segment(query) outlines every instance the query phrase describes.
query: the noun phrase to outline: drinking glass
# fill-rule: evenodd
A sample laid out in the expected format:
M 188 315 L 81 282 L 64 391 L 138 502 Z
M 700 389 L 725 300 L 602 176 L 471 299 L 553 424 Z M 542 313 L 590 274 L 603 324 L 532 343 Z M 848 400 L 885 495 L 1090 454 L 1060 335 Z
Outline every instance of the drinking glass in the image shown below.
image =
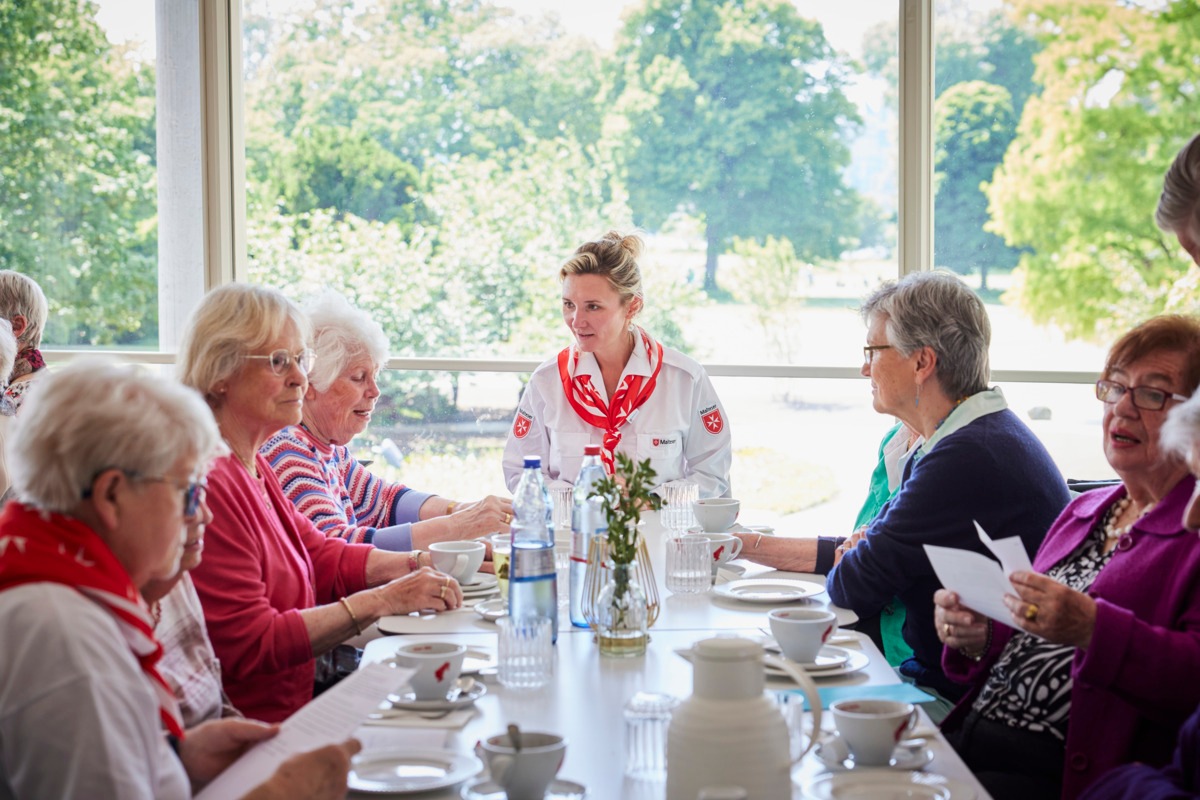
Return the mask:
M 552 522 L 557 536 L 557 532 L 563 529 L 570 530 L 572 525 L 573 499 L 573 486 L 558 488 L 552 488 L 548 490 L 552 505 Z
M 507 616 L 497 619 L 498 633 L 498 679 L 507 689 L 530 690 L 541 688 L 550 681 L 553 671 L 553 653 L 551 621 L 545 618 L 514 618 Z
M 663 503 L 662 512 L 662 524 L 668 530 L 674 532 L 682 532 L 697 524 L 694 516 L 692 504 L 698 497 L 698 487 L 695 482 L 683 479 L 666 482 L 662 488 Z
M 712 557 L 709 541 L 703 537 L 684 534 L 666 538 L 665 542 L 666 558 L 666 588 L 676 594 L 702 593 L 711 589 L 713 578 L 710 564 Z
M 638 692 L 626 704 L 624 708 L 626 748 L 625 774 L 635 779 L 652 780 L 663 780 L 666 775 L 666 759 L 667 733 L 673 710 L 680 704 L 680 699 L 672 695 L 660 693 Z
M 489 537 L 492 549 L 492 556 L 494 572 L 497 580 L 500 596 L 507 606 L 508 600 L 508 586 L 509 564 L 511 549 L 511 533 L 498 533 Z

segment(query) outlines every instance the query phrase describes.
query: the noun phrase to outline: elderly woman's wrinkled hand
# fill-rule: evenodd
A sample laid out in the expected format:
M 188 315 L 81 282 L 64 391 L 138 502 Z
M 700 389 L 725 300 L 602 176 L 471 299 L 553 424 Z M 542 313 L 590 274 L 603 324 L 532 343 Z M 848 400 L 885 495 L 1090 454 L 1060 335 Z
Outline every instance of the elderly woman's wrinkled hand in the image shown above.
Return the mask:
M 1015 572 L 1009 577 L 1016 595 L 1005 595 L 1004 602 L 1013 615 L 1013 626 L 1052 642 L 1083 648 L 1089 647 L 1095 626 L 1096 606 L 1094 599 L 1088 595 L 1071 589 L 1044 575 L 1028 572 Z
M 454 524 L 456 533 L 465 538 L 474 538 L 492 533 L 509 531 L 512 518 L 512 500 L 495 496 L 488 496 L 478 501 L 461 503 L 455 509 L 450 518 Z
M 459 608 L 463 602 L 461 587 L 455 579 L 429 567 L 423 567 L 418 570 L 388 583 L 378 589 L 388 608 L 386 614 L 407 614 L 414 611 L 430 610 L 441 611 Z
M 179 756 L 194 788 L 203 787 L 258 742 L 274 737 L 279 732 L 279 726 L 243 719 L 218 719 L 204 722 L 188 730 L 186 736 L 179 742 Z
M 962 605 L 958 594 L 945 589 L 940 589 L 934 594 L 935 613 L 934 618 L 938 637 L 948 647 L 959 650 L 974 657 L 983 654 L 989 643 L 987 618 Z
M 333 800 L 344 797 L 347 790 L 347 778 L 353 756 L 361 750 L 361 744 L 354 738 L 341 743 L 330 745 L 290 757 L 281 764 L 269 780 L 248 795 L 246 800 L 270 800 L 302 797 L 314 800 Z

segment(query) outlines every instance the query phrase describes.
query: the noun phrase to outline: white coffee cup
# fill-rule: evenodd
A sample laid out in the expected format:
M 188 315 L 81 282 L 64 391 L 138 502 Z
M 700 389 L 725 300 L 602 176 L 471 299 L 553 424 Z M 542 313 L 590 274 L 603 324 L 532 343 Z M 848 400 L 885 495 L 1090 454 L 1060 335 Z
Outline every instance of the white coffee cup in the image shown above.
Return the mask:
M 449 541 L 432 543 L 429 547 L 430 556 L 434 568 L 453 577 L 461 584 L 467 584 L 474 580 L 485 555 L 486 545 L 479 541 Z
M 693 505 L 693 512 L 697 521 L 703 530 L 707 532 L 727 532 L 736 520 L 740 509 L 740 500 L 725 498 L 709 498 L 695 501 Z
M 409 681 L 416 700 L 433 700 L 446 699 L 450 690 L 455 686 L 461 672 L 466 646 L 440 642 L 406 644 L 400 647 L 391 661 L 400 666 L 417 670 Z
M 802 664 L 809 664 L 815 661 L 824 643 L 839 629 L 835 613 L 822 609 L 780 608 L 770 611 L 768 615 L 771 631 L 785 657 Z
M 487 764 L 492 780 L 504 789 L 508 800 L 543 800 L 548 787 L 558 772 L 565 758 L 566 740 L 559 735 L 522 731 L 520 735 L 520 749 L 513 748 L 509 734 L 501 734 L 487 738 L 476 745 L 476 754 Z
M 837 729 L 858 766 L 887 766 L 898 744 L 916 725 L 917 713 L 913 704 L 899 701 L 868 699 L 858 700 L 848 699 L 833 703 L 830 707 Z
M 712 571 L 715 576 L 719 566 L 737 558 L 742 550 L 743 543 L 740 538 L 727 533 L 700 532 L 687 535 L 704 538 L 709 541 L 712 558 Z

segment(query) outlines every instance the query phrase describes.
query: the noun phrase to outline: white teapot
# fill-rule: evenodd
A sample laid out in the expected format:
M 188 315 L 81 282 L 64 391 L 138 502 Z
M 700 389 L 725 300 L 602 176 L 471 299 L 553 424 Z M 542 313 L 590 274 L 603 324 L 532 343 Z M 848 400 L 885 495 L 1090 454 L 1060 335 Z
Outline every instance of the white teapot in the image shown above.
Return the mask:
M 791 759 L 788 728 L 777 705 L 765 695 L 764 662 L 788 672 L 804 692 L 812 713 L 812 731 L 820 731 L 821 703 L 815 686 L 801 667 L 765 654 L 762 646 L 745 638 L 712 638 L 697 642 L 691 649 L 676 651 L 694 666 L 693 694 L 674 711 L 668 732 L 666 800 L 694 800 L 707 787 L 741 787 L 749 797 L 759 800 L 785 800 L 792 797 L 791 769 L 816 743 L 814 735 L 796 758 Z

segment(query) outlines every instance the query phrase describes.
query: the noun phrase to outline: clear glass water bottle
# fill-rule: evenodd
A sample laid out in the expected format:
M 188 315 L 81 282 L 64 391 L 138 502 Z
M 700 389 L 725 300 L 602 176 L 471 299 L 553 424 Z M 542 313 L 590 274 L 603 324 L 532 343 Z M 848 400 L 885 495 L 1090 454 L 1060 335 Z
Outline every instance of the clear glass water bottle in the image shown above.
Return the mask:
M 551 503 L 542 476 L 539 457 L 524 459 L 524 469 L 513 499 L 512 544 L 509 567 L 509 615 L 514 618 L 547 618 L 551 620 L 551 629 L 555 642 L 557 637 L 557 580 L 554 555 L 554 540 Z
M 583 591 L 590 545 L 593 536 L 606 534 L 607 528 L 603 500 L 599 498 L 588 498 L 597 483 L 606 476 L 601 462 L 599 445 L 589 445 L 585 447 L 583 463 L 574 484 L 572 520 L 572 543 L 569 573 L 570 619 L 574 626 L 587 628 L 588 623 L 583 614 Z

